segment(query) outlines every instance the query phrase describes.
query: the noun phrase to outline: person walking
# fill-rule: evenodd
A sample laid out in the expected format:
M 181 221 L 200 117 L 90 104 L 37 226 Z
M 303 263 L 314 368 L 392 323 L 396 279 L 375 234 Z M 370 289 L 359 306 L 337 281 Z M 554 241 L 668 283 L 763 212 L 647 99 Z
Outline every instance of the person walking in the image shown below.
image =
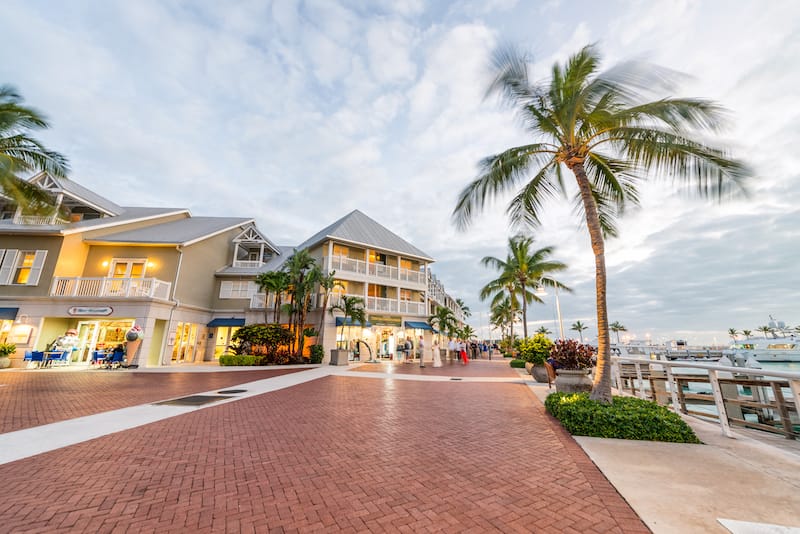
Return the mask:
M 413 358 L 413 345 L 410 337 L 406 339 L 405 344 L 405 354 L 406 358 L 405 362 L 407 363 L 411 361 Z
M 425 367 L 424 360 L 424 356 L 425 350 L 423 336 L 419 336 L 418 346 L 417 349 L 420 359 L 420 368 L 424 368 Z
M 433 344 L 432 350 L 433 354 L 433 366 L 434 368 L 443 366 L 440 354 L 440 347 L 437 339 Z
M 451 338 L 448 344 L 448 348 L 447 359 L 451 362 L 458 358 L 455 354 L 457 347 L 456 341 L 455 340 Z
M 468 363 L 468 358 L 466 348 L 466 344 L 463 340 L 459 340 L 459 350 L 462 361 L 462 365 L 467 365 Z

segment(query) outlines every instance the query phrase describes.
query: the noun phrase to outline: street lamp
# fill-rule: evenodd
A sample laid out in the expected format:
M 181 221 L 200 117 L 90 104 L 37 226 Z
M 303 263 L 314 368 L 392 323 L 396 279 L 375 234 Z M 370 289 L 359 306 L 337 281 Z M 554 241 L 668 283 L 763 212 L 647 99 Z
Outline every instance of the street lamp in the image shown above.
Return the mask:
M 564 335 L 563 322 L 561 313 L 559 297 L 558 290 L 558 283 L 554 281 L 555 295 L 555 300 L 558 320 L 559 330 L 560 339 L 564 340 Z M 536 295 L 540 297 L 548 295 L 543 285 L 539 285 L 536 291 Z

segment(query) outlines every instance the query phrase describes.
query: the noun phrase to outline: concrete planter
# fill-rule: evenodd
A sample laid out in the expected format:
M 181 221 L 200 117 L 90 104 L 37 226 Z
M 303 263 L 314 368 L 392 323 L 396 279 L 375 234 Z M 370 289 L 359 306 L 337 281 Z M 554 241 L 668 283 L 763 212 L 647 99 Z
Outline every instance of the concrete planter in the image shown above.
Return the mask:
M 564 369 L 557 369 L 555 384 L 557 392 L 570 393 L 589 392 L 592 388 L 592 382 L 589 376 L 591 369 L 576 370 Z
M 531 373 L 536 382 L 541 383 L 548 383 L 548 374 L 546 368 L 543 364 L 537 364 L 532 366 Z
M 338 349 L 332 349 L 331 354 L 330 365 L 349 365 L 349 357 L 350 351 L 346 350 Z
M 526 373 L 528 374 L 532 374 L 533 363 L 530 362 L 526 362 L 525 365 Z
M 0 356 L 0 369 L 4 369 L 10 367 L 11 365 L 11 359 L 7 356 Z

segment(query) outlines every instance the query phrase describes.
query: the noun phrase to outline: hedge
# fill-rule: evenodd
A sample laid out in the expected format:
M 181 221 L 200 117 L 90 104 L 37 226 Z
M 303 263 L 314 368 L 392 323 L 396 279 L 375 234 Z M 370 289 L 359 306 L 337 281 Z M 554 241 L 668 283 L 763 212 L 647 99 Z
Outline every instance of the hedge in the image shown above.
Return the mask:
M 509 363 L 512 368 L 524 368 L 526 363 L 524 360 L 518 359 L 512 359 Z
M 678 415 L 661 406 L 649 401 L 633 397 L 613 396 L 613 403 L 609 405 L 590 400 L 588 393 L 569 394 L 561 393 L 553 393 L 546 398 L 545 405 L 547 411 L 560 421 L 567 431 L 574 435 L 609 438 L 686 443 L 701 443 L 692 430 Z
M 220 366 L 256 366 L 261 364 L 262 356 L 242 355 L 223 355 L 219 357 L 219 362 Z

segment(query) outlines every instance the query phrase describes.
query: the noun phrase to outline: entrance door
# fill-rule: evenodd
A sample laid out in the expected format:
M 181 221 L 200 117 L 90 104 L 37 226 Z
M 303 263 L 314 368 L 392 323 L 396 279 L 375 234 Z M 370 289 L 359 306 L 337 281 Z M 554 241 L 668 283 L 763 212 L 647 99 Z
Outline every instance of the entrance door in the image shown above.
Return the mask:
M 173 362 L 193 362 L 198 329 L 196 324 L 190 323 L 178 323 L 176 330 L 175 341 L 171 358 Z
M 98 321 L 80 321 L 78 324 L 78 335 L 79 339 L 78 362 L 84 362 L 89 361 L 91 357 L 91 352 L 96 345 L 99 331 L 98 325 Z
M 233 334 L 238 331 L 239 327 L 217 327 L 215 337 L 214 358 L 217 359 L 226 352 L 229 345 L 230 345 Z

